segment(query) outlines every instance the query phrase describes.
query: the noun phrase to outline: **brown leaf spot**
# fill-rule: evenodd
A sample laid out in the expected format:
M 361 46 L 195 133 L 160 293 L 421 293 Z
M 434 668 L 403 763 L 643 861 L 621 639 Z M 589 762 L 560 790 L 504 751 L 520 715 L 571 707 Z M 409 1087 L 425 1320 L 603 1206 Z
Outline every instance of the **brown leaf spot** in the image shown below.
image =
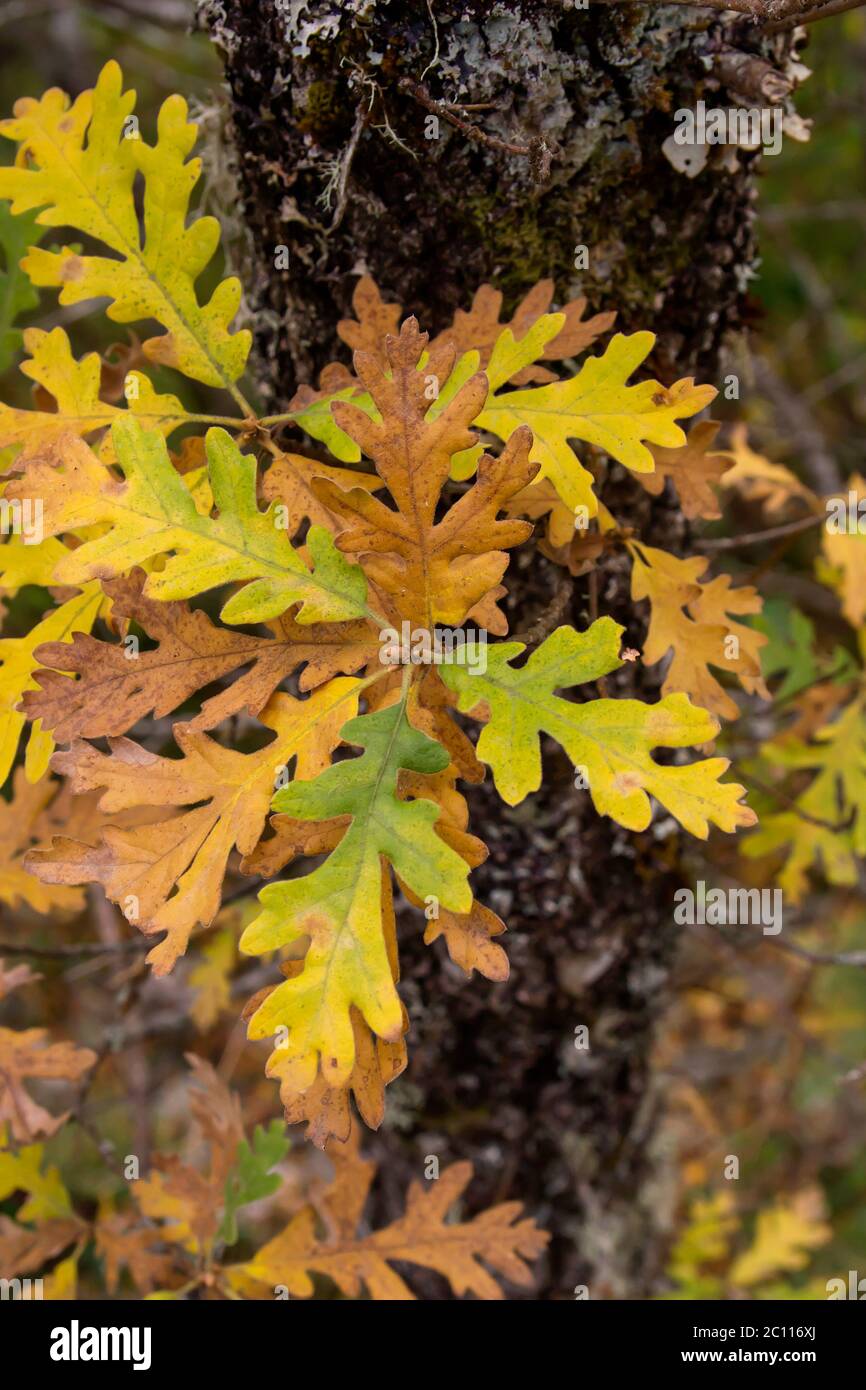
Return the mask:
M 75 255 L 71 255 L 62 261 L 60 273 L 62 282 L 67 283 L 77 281 L 83 278 L 85 273 L 85 263 L 82 257 Z

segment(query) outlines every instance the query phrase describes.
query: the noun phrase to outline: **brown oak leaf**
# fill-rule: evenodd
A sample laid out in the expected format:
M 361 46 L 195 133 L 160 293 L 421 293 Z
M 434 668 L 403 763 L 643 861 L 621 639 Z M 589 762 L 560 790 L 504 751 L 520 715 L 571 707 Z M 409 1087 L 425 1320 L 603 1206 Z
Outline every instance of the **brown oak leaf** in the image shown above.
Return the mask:
M 375 630 L 364 621 L 299 625 L 290 611 L 267 625 L 274 636 L 261 639 L 215 623 L 203 612 L 180 602 L 162 602 L 142 596 L 143 575 L 140 571 L 129 577 L 103 583 L 114 604 L 114 616 L 135 620 L 159 646 L 139 652 L 127 644 L 102 641 L 88 634 L 75 633 L 71 643 L 43 643 L 36 654 L 44 669 L 35 672 L 41 689 L 28 692 L 23 705 L 30 719 L 40 718 L 58 742 L 123 734 L 148 713 L 162 718 L 210 683 L 246 667 L 244 673 L 226 689 L 204 701 L 200 713 L 188 723 L 191 730 L 208 730 L 242 709 L 256 717 L 281 681 L 306 662 L 298 687 L 304 692 L 343 672 L 350 674 L 374 658 L 380 649 Z
M 708 452 L 721 426 L 719 422 L 707 420 L 697 423 L 689 431 L 686 444 L 679 448 L 666 448 L 654 445 L 649 447 L 657 465 L 654 473 L 635 473 L 636 478 L 651 495 L 659 496 L 668 477 L 673 481 L 684 513 L 688 518 L 718 519 L 721 515 L 721 509 L 712 485 L 717 484 L 732 466 L 729 454 Z
M 458 626 L 499 582 L 509 560 L 504 549 L 527 539 L 532 526 L 521 520 L 496 520 L 508 500 L 536 474 L 537 466 L 528 459 L 532 433 L 524 427 L 515 431 L 499 458 L 481 457 L 476 482 L 436 521 L 442 489 L 448 479 L 452 456 L 475 443 L 475 434 L 468 428 L 486 401 L 487 383 L 482 372 L 472 377 L 433 419 L 426 418 L 431 404 L 425 393 L 428 376 L 447 381 L 456 355 L 450 343 L 431 350 L 422 370 L 417 366 L 428 341 L 412 317 L 405 322 L 398 337 L 385 339 L 391 376 L 371 353 L 356 352 L 355 369 L 378 409 L 382 420 L 375 421 L 349 401 L 338 401 L 331 407 L 335 421 L 375 463 L 397 509 L 358 489 L 346 493 L 324 481 L 313 483 L 316 491 L 347 527 L 337 537 L 338 548 L 358 559 L 377 590 L 388 595 L 399 618 L 429 631 L 438 623 Z
M 339 676 L 301 702 L 282 692 L 274 696 L 261 715 L 261 722 L 276 733 L 276 739 L 257 752 L 245 754 L 219 744 L 205 734 L 177 724 L 173 735 L 184 756 L 177 760 L 156 755 L 127 739 L 112 740 L 108 756 L 81 739 L 54 757 L 54 767 L 69 776 L 75 792 L 104 788 L 99 807 L 108 814 L 141 807 L 167 809 L 153 822 L 128 828 L 108 824 L 96 846 L 65 838 L 56 838 L 48 849 L 31 852 L 26 867 L 47 883 L 101 882 L 110 900 L 120 903 L 126 917 L 147 935 L 167 933 L 147 956 L 158 975 L 171 970 L 197 924 L 208 926 L 218 911 L 228 858 L 233 848 L 250 855 L 263 832 L 278 773 L 296 756 L 298 779 L 313 777 L 327 766 L 343 725 L 356 712 L 358 681 Z

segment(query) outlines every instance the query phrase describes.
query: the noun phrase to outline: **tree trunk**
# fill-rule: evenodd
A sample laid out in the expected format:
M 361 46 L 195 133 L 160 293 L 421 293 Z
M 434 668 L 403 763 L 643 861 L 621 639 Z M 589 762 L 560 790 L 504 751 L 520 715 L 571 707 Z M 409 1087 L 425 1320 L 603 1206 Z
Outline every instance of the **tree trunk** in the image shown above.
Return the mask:
M 256 268 L 249 294 L 261 374 L 271 409 L 279 409 L 336 354 L 336 321 L 347 314 L 358 273 L 372 273 L 386 299 L 398 300 L 430 330 L 440 329 L 486 279 L 505 292 L 507 309 L 539 277 L 553 276 L 559 300 L 583 292 L 592 310 L 617 309 L 621 329 L 652 328 L 659 336 L 650 367 L 666 384 L 689 372 L 718 383 L 723 342 L 743 323 L 743 292 L 756 256 L 752 224 L 756 155 L 709 166 L 692 180 L 676 170 L 661 150 L 679 107 L 735 104 L 720 75 L 734 73 L 747 98 L 766 69 L 735 54 L 761 54 L 778 68 L 791 47 L 788 35 L 761 41 L 745 21 L 724 28 L 712 12 L 668 6 L 543 3 L 538 0 L 410 0 L 285 0 L 274 7 L 236 0 L 201 0 L 198 14 L 225 58 L 239 187 Z M 547 748 L 543 790 L 512 811 L 498 802 L 488 784 L 470 794 L 472 829 L 490 845 L 490 860 L 474 874 L 477 896 L 506 918 L 511 977 L 505 985 L 462 976 L 437 946 L 423 947 L 415 917 L 401 929 L 402 991 L 412 1019 L 409 1071 L 389 1089 L 389 1118 L 370 1145 L 383 1161 L 380 1214 L 393 1217 L 428 1155 L 476 1162 L 472 1206 L 509 1197 L 522 1199 L 555 1236 L 534 1292 L 541 1298 L 571 1297 L 582 1283 L 593 1297 L 643 1297 L 657 1289 L 675 1177 L 659 1149 L 660 1096 L 648 1064 L 654 1027 L 663 1008 L 677 938 L 671 915 L 677 870 L 664 823 L 639 836 L 597 816 L 561 754 Z M 609 561 L 596 588 L 578 580 L 563 618 L 584 627 L 599 608 L 626 625 L 625 642 L 640 648 L 644 619 L 629 598 L 627 565 Z M 681 552 L 686 526 L 670 500 L 653 501 L 617 468 L 604 497 L 652 543 Z M 549 600 L 562 575 L 528 544 L 509 570 L 511 625 L 523 629 Z M 611 683 L 611 693 L 656 697 L 658 674 L 627 665 Z M 482 105 L 450 123 L 430 101 Z M 447 1296 L 438 1279 L 412 1275 L 426 1297 Z M 590 1050 L 575 1047 L 575 1028 L 589 1026 Z M 279 246 L 289 249 L 290 269 L 274 269 Z M 575 253 L 588 249 L 588 268 L 575 272 Z

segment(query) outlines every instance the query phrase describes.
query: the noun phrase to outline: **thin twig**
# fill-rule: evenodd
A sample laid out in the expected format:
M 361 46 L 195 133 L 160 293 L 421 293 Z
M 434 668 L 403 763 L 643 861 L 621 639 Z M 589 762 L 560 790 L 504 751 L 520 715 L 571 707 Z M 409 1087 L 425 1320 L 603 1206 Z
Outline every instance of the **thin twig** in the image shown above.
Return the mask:
M 532 152 L 530 146 L 507 142 L 489 134 L 457 116 L 448 105 L 431 97 L 422 84 L 408 77 L 403 77 L 398 84 L 399 90 L 406 92 L 427 110 L 445 120 L 458 129 L 471 141 L 512 154 L 528 157 Z
M 0 956 L 31 956 L 42 959 L 53 959 L 76 958 L 84 956 L 105 956 L 121 954 L 128 954 L 153 946 L 153 940 L 143 937 L 114 943 L 83 943 L 59 945 L 54 947 L 39 947 L 0 942 Z
M 735 537 L 699 540 L 694 542 L 695 548 L 709 552 L 724 551 L 759 544 L 782 537 L 798 534 L 823 524 L 825 520 L 824 513 L 811 515 L 807 518 Z
M 866 950 L 834 953 L 830 952 L 814 951 L 797 943 L 784 940 L 780 937 L 768 936 L 764 938 L 766 944 L 774 946 L 813 964 L 824 965 L 835 965 L 862 968 L 866 968 Z
M 336 231 L 342 221 L 348 201 L 348 181 L 350 169 L 364 128 L 369 118 L 369 109 L 365 111 L 362 102 L 359 102 L 351 135 L 340 163 L 337 185 L 337 202 L 333 219 L 328 230 L 329 235 Z
M 560 580 L 549 602 L 528 627 L 509 636 L 509 640 L 523 643 L 528 646 L 536 646 L 554 630 L 566 613 L 574 591 L 573 581 L 567 572 Z
M 817 6 L 800 15 L 791 15 L 765 27 L 764 32 L 770 35 L 785 31 L 798 26 L 811 24 L 821 19 L 830 17 L 862 7 L 866 0 L 831 0 L 826 4 Z

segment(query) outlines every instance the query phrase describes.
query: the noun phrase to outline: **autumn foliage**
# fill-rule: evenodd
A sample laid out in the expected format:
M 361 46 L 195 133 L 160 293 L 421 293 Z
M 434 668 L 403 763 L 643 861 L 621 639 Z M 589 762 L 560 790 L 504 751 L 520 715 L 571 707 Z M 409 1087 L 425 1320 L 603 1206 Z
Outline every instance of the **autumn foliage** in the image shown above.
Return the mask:
M 734 491 L 766 506 L 824 507 L 785 470 L 738 444 L 719 452 L 712 420 L 682 428 L 716 393 L 686 377 L 666 387 L 642 374 L 654 335 L 611 333 L 612 313 L 587 318 L 583 299 L 553 310 L 554 286 L 540 282 L 503 322 L 500 295 L 489 285 L 433 339 L 364 276 L 339 331 L 353 364 L 333 363 L 279 415 L 261 416 L 246 378 L 251 334 L 232 328 L 242 289 L 233 277 L 199 290 L 220 239 L 215 218 L 188 216 L 200 161 L 189 157 L 197 134 L 180 96 L 162 105 L 155 144 L 123 135 L 134 101 L 113 61 L 73 104 L 58 90 L 20 101 L 0 132 L 17 146 L 15 164 L 0 169 L 0 196 L 38 229 L 73 228 L 86 244 L 30 245 L 20 264 L 34 287 L 56 289 L 64 306 L 100 297 L 115 324 L 158 323 L 117 388 L 97 353 L 77 358 L 65 329 L 25 329 L 23 371 L 34 384 L 32 409 L 0 407 L 5 503 L 23 516 L 39 502 L 39 543 L 11 533 L 0 550 L 0 579 L 7 596 L 34 585 L 50 592 L 50 605 L 26 633 L 0 642 L 5 848 L 0 897 L 43 914 L 74 914 L 93 883 L 147 941 L 153 974 L 165 977 L 199 937 L 209 942 L 210 986 L 223 991 L 235 950 L 219 936 L 227 899 L 259 894 L 240 935 L 240 952 L 267 960 L 271 979 L 245 1006 L 249 1039 L 275 1039 L 268 1062 L 286 1117 L 334 1159 L 334 1181 L 304 1201 L 281 1198 L 282 1230 L 236 1263 L 237 1210 L 275 1192 L 286 1143 L 282 1119 L 245 1132 L 236 1100 L 207 1064 L 196 1058 L 194 1116 L 207 1142 L 204 1166 L 166 1158 L 95 1215 L 76 1209 L 42 1144 L 61 1124 L 27 1090 L 33 1077 L 79 1082 L 102 1058 L 43 1029 L 0 1030 L 0 1111 L 8 1144 L 0 1157 L 0 1195 L 27 1194 L 0 1231 L 4 1272 L 37 1270 L 62 1255 L 50 1278 L 70 1288 L 76 1260 L 93 1243 L 112 1293 L 126 1269 L 139 1294 L 309 1297 L 319 1275 L 347 1297 L 411 1298 L 392 1258 L 437 1270 L 457 1295 L 501 1296 L 494 1274 L 525 1285 L 546 1238 L 513 1202 L 446 1224 L 471 1175 L 463 1164 L 408 1192 L 404 1216 L 381 1231 L 361 1229 L 372 1165 L 361 1157 L 353 1110 L 372 1129 L 383 1123 L 388 1085 L 408 1066 L 393 892 L 413 904 L 420 929 L 486 990 L 508 973 L 503 921 L 474 895 L 470 874 L 488 852 L 470 826 L 465 787 L 490 775 L 502 802 L 515 807 L 541 786 L 544 738 L 559 744 L 581 775 L 596 812 L 637 833 L 664 815 L 695 837 L 750 828 L 757 818 L 712 743 L 738 712 L 737 693 L 769 699 L 767 647 L 758 588 L 648 544 L 603 499 L 608 469 L 621 464 L 654 496 L 671 485 L 688 519 L 716 519 Z M 789 808 L 770 810 L 743 849 L 747 856 L 783 855 L 782 883 L 795 899 L 816 867 L 845 884 L 865 846 L 863 737 L 863 695 L 854 672 L 827 715 L 764 751 L 772 782 L 794 769 L 810 775 Z M 649 602 L 646 643 L 624 659 L 666 665 L 657 702 L 611 696 L 605 682 L 623 663 L 621 626 L 602 613 L 583 630 L 555 624 L 535 641 L 510 640 L 503 605 L 511 557 L 535 529 L 544 554 L 581 576 L 615 552 L 629 562 L 634 603 Z M 863 620 L 862 540 L 826 536 L 824 566 L 853 626 Z M 442 628 L 463 630 L 462 657 L 407 658 L 386 635 L 405 632 L 428 651 Z M 184 406 L 182 378 L 222 393 L 216 414 Z M 702 1263 L 685 1248 L 674 1253 L 677 1279 L 698 1279 Z M 737 1288 L 762 1277 L 756 1255 L 730 1275 Z M 0 979 L 8 992 L 35 977 L 8 962 Z M 170 367 L 179 394 L 156 390 L 148 370 Z M 729 1238 L 730 1212 L 713 1209 L 720 1240 Z M 259 737 L 233 741 L 239 715 Z M 817 824 L 849 818 L 841 833 Z

